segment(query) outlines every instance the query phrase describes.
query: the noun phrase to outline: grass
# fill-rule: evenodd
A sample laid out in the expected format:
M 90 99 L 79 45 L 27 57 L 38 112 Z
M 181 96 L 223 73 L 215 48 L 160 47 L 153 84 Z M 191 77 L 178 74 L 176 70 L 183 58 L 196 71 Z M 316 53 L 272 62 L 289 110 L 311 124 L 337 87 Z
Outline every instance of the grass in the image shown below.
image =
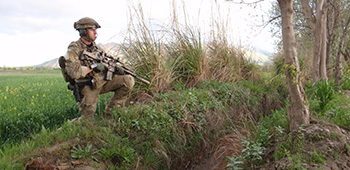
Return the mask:
M 0 105 L 0 112 L 1 116 L 0 121 L 0 132 L 1 136 L 0 140 L 0 144 L 10 143 L 13 141 L 18 141 L 29 136 L 29 135 L 40 131 L 42 127 L 49 128 L 58 128 L 66 119 L 71 119 L 78 116 L 77 111 L 77 106 L 72 97 L 71 92 L 66 89 L 66 83 L 61 78 L 61 74 L 40 74 L 36 71 L 34 74 L 6 75 L 0 75 L 3 82 L 0 85 L 0 97 L 2 101 Z
M 36 132 L 30 133 L 31 137 L 21 142 L 16 142 L 12 144 L 4 144 L 1 150 L 0 169 L 23 169 L 25 164 L 32 158 L 49 155 L 47 158 L 55 162 L 59 158 L 62 162 L 76 159 L 81 160 L 87 159 L 98 164 L 103 161 L 109 169 L 133 169 L 137 167 L 141 169 L 181 169 L 189 163 L 198 159 L 198 155 L 207 154 L 214 151 L 215 141 L 221 137 L 229 134 L 233 131 L 240 121 L 232 118 L 239 112 L 232 112 L 231 107 L 237 107 L 242 103 L 244 108 L 256 103 L 245 100 L 255 94 L 264 93 L 261 89 L 252 90 L 253 85 L 234 85 L 233 83 L 216 81 L 209 81 L 200 84 L 196 87 L 174 92 L 160 93 L 154 96 L 156 102 L 145 105 L 132 105 L 114 110 L 112 119 L 106 119 L 102 116 L 98 116 L 95 120 L 71 124 L 67 119 L 63 119 L 53 127 L 49 128 L 42 124 Z M 75 103 L 73 97 L 69 91 L 65 91 L 69 96 L 57 94 L 62 88 L 57 88 L 50 93 L 59 101 L 64 100 L 68 97 Z M 244 91 L 254 91 L 254 94 L 246 93 L 246 99 L 238 102 L 235 98 L 235 92 L 238 88 Z M 40 79 L 33 79 L 39 83 L 49 81 L 47 77 L 36 76 Z M 62 77 L 53 76 L 53 80 L 63 81 Z M 64 112 L 70 109 L 66 107 L 60 111 Z M 100 106 L 104 101 L 105 95 L 100 101 Z M 263 98 L 255 98 L 257 103 Z M 61 126 L 59 132 L 54 128 Z

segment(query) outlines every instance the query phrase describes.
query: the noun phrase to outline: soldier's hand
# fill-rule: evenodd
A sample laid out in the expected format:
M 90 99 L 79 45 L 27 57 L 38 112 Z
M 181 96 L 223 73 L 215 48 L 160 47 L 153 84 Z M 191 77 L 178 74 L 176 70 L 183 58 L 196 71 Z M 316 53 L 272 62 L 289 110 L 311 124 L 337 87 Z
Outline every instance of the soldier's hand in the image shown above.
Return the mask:
M 107 69 L 105 65 L 101 63 L 95 63 L 91 65 L 91 68 L 96 72 L 103 72 Z

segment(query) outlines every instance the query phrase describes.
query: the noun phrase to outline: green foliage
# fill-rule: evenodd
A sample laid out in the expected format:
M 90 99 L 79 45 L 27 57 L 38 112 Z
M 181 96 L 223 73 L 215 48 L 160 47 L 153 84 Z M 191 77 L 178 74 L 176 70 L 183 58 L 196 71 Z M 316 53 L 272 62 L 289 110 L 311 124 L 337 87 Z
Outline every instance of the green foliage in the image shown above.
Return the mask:
M 131 147 L 135 153 L 132 158 L 128 158 L 128 160 L 136 160 L 138 155 L 142 157 L 143 166 L 158 169 L 174 169 L 170 167 L 178 165 L 186 157 L 195 156 L 193 151 L 200 147 L 200 142 L 210 129 L 207 129 L 208 123 L 206 116 L 213 109 L 212 114 L 220 114 L 220 110 L 224 106 L 207 91 L 191 88 L 182 92 L 161 94 L 156 95 L 158 102 L 143 106 L 137 106 L 117 109 L 113 114 L 114 119 L 117 120 L 115 126 L 115 130 L 118 134 L 123 142 L 123 146 Z M 109 144 L 106 146 L 110 152 L 115 151 L 113 154 L 104 149 L 100 152 L 106 153 L 112 157 L 118 157 L 122 160 L 127 160 L 126 156 L 120 155 L 120 148 L 111 147 L 114 146 Z M 135 162 L 132 162 L 128 168 L 131 169 Z M 170 165 L 170 158 L 172 163 Z
M 159 93 L 154 96 L 156 101 L 147 105 L 133 105 L 114 110 L 112 115 L 114 119 L 106 120 L 102 116 L 98 116 L 95 121 L 80 122 L 72 124 L 65 123 L 57 133 L 52 133 L 51 129 L 42 124 L 31 140 L 17 148 L 9 145 L 4 145 L 1 155 L 0 168 L 10 169 L 16 166 L 15 162 L 23 166 L 31 153 L 39 147 L 53 145 L 58 142 L 75 140 L 68 147 L 71 159 L 90 159 L 108 162 L 108 169 L 133 169 L 137 166 L 141 166 L 141 169 L 172 169 L 192 159 L 201 152 L 204 143 L 211 145 L 216 138 L 229 132 L 234 124 L 231 113 L 232 106 L 253 109 L 258 106 L 263 95 L 273 91 L 271 87 L 267 90 L 251 81 L 236 84 L 218 81 L 211 81 L 198 84 L 196 88 L 185 89 L 180 83 L 179 87 L 182 91 L 166 93 Z M 269 128 L 259 128 L 260 136 L 255 136 L 253 141 L 246 140 L 244 153 L 247 160 L 256 164 L 260 164 L 263 151 L 271 134 Z M 103 109 L 110 96 L 106 95 L 100 97 L 97 112 Z M 65 90 L 65 95 L 69 98 L 76 108 L 76 104 L 70 91 Z M 56 94 L 56 102 L 66 98 Z M 282 116 L 275 116 L 274 119 L 278 120 Z M 63 113 L 70 108 L 62 108 Z M 284 122 L 279 125 L 284 127 Z
M 282 134 L 278 139 L 276 148 L 274 154 L 275 160 L 287 159 L 291 162 L 291 166 L 289 168 L 293 169 L 297 169 L 301 167 L 299 166 L 304 163 L 321 164 L 325 164 L 327 159 L 325 155 L 315 150 L 314 152 L 310 153 L 305 152 L 305 147 L 306 140 L 303 134 L 304 128 L 303 130 L 303 126 L 300 126 L 298 132 L 294 135 Z M 324 137 L 320 136 L 315 137 L 318 139 L 322 139 Z
M 276 138 L 284 136 L 285 132 L 288 128 L 288 118 L 286 110 L 276 110 L 270 115 L 266 117 L 262 118 L 258 125 L 256 130 L 253 134 L 251 140 L 245 139 L 241 142 L 244 148 L 239 156 L 235 157 L 228 157 L 229 160 L 227 166 L 228 168 L 235 169 L 253 167 L 264 163 L 263 157 L 265 148 L 269 147 L 271 140 L 275 137 Z M 284 154 L 289 152 L 287 149 L 282 152 Z
M 207 81 L 202 83 L 198 85 L 198 88 L 203 89 L 209 90 L 213 90 L 214 95 L 218 100 L 227 104 L 230 102 L 235 88 L 233 83 L 224 82 L 220 81 L 213 80 L 211 81 Z
M 113 132 L 107 132 L 109 133 L 104 133 L 107 141 L 102 143 L 102 148 L 100 149 L 99 156 L 102 157 L 102 160 L 106 160 L 113 159 L 114 161 L 113 167 L 114 166 L 118 167 L 118 169 L 130 169 L 131 164 L 135 159 L 137 156 L 135 151 L 131 144 L 133 143 L 129 139 L 125 138 L 121 138 L 114 135 Z
M 64 81 L 61 74 L 35 74 L 35 76 L 31 74 L 26 75 L 13 75 L 9 76 L 5 75 L 0 75 L 2 82 L 0 85 L 0 98 L 2 102 L 0 104 L 0 129 L 0 146 L 6 143 L 11 143 L 25 138 L 34 133 L 39 132 L 44 128 L 41 127 L 50 128 L 56 128 L 63 124 L 66 120 L 71 119 L 78 116 L 77 106 L 71 91 L 67 90 L 67 85 Z
M 341 88 L 344 90 L 350 90 L 350 68 L 344 68 L 344 72 L 343 79 L 341 81 Z
M 336 95 L 335 95 L 333 100 L 327 105 L 327 109 L 324 114 L 319 114 L 318 116 L 319 118 L 327 120 L 345 129 L 350 129 L 350 116 L 349 109 L 348 96 L 345 94 L 340 93 Z
M 243 139 L 242 144 L 244 148 L 241 152 L 239 156 L 235 157 L 227 157 L 229 160 L 227 164 L 226 165 L 227 168 L 231 170 L 236 170 L 245 169 L 251 167 L 253 167 L 257 165 L 260 165 L 265 162 L 264 161 L 263 159 L 264 151 L 266 148 L 262 146 L 262 144 L 256 141 L 250 141 L 246 139 Z
M 319 112 L 324 113 L 327 109 L 327 105 L 334 99 L 335 91 L 334 86 L 334 82 L 332 81 L 328 81 L 324 79 L 322 79 L 320 80 L 312 85 L 312 86 L 308 88 L 307 93 L 308 98 L 309 96 L 309 102 L 311 99 L 311 103 L 313 99 L 314 101 L 314 102 L 318 103 L 317 107 L 313 108 L 314 109 Z
M 284 66 L 284 62 L 285 60 L 283 55 L 281 55 L 279 56 L 274 58 L 273 63 L 274 69 L 274 73 L 275 71 L 276 75 L 284 75 L 285 73 Z
M 314 152 L 310 154 L 310 162 L 318 164 L 325 164 L 327 160 L 327 159 L 326 155 L 323 154 L 318 152 L 315 150 Z
M 238 156 L 240 157 L 227 157 L 229 160 L 226 166 L 229 170 L 239 170 L 243 169 L 242 167 L 244 163 L 243 161 L 244 157 L 243 159 L 242 156 Z
M 348 110 L 349 103 L 348 102 L 348 98 L 346 94 L 340 91 L 336 92 L 333 81 L 328 82 L 324 80 L 320 80 L 319 82 L 311 85 L 307 85 L 307 90 L 306 90 L 310 105 L 310 110 L 317 111 L 321 114 L 316 114 L 320 119 L 324 119 L 329 121 L 345 129 L 349 129 L 350 125 L 350 114 Z
M 93 155 L 97 154 L 99 151 L 100 150 L 94 151 L 92 151 L 92 144 L 88 143 L 84 148 L 84 150 L 79 144 L 78 147 L 74 146 L 73 147 L 71 150 L 71 157 L 75 159 L 88 158 L 92 159 L 98 162 L 98 161 Z
M 248 141 L 247 139 L 243 139 L 242 143 L 243 143 L 244 148 L 242 151 L 242 155 L 245 160 L 251 164 L 258 165 L 259 165 L 264 162 L 262 157 L 266 148 L 262 146 L 262 144 L 256 141 Z

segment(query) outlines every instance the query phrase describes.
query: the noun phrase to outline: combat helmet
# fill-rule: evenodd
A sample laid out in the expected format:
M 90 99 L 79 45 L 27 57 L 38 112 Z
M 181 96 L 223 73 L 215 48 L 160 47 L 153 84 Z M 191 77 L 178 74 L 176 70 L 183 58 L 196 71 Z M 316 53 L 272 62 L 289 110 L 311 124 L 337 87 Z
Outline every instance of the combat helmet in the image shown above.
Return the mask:
M 94 19 L 87 17 L 85 17 L 78 20 L 78 21 L 74 23 L 74 28 L 79 31 L 80 29 L 93 28 L 98 29 L 96 28 L 101 28 L 101 27 Z

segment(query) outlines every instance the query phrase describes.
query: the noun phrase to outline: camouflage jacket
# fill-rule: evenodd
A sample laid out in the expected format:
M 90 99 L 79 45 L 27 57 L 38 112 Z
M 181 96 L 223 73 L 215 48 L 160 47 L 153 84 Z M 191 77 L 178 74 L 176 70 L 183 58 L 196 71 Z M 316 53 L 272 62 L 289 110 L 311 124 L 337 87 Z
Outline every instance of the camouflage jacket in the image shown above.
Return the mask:
M 101 87 L 106 82 L 104 79 L 104 74 L 102 73 L 90 72 L 92 73 L 87 74 L 87 70 L 89 66 L 87 62 L 82 60 L 81 61 L 81 56 L 84 50 L 85 50 L 96 55 L 97 56 L 103 53 L 105 51 L 94 42 L 93 41 L 91 46 L 88 46 L 85 44 L 79 39 L 79 40 L 71 42 L 69 46 L 68 45 L 68 50 L 65 56 L 64 57 L 65 59 L 66 73 L 70 79 L 81 79 L 90 78 L 94 79 L 93 84 L 96 87 Z

